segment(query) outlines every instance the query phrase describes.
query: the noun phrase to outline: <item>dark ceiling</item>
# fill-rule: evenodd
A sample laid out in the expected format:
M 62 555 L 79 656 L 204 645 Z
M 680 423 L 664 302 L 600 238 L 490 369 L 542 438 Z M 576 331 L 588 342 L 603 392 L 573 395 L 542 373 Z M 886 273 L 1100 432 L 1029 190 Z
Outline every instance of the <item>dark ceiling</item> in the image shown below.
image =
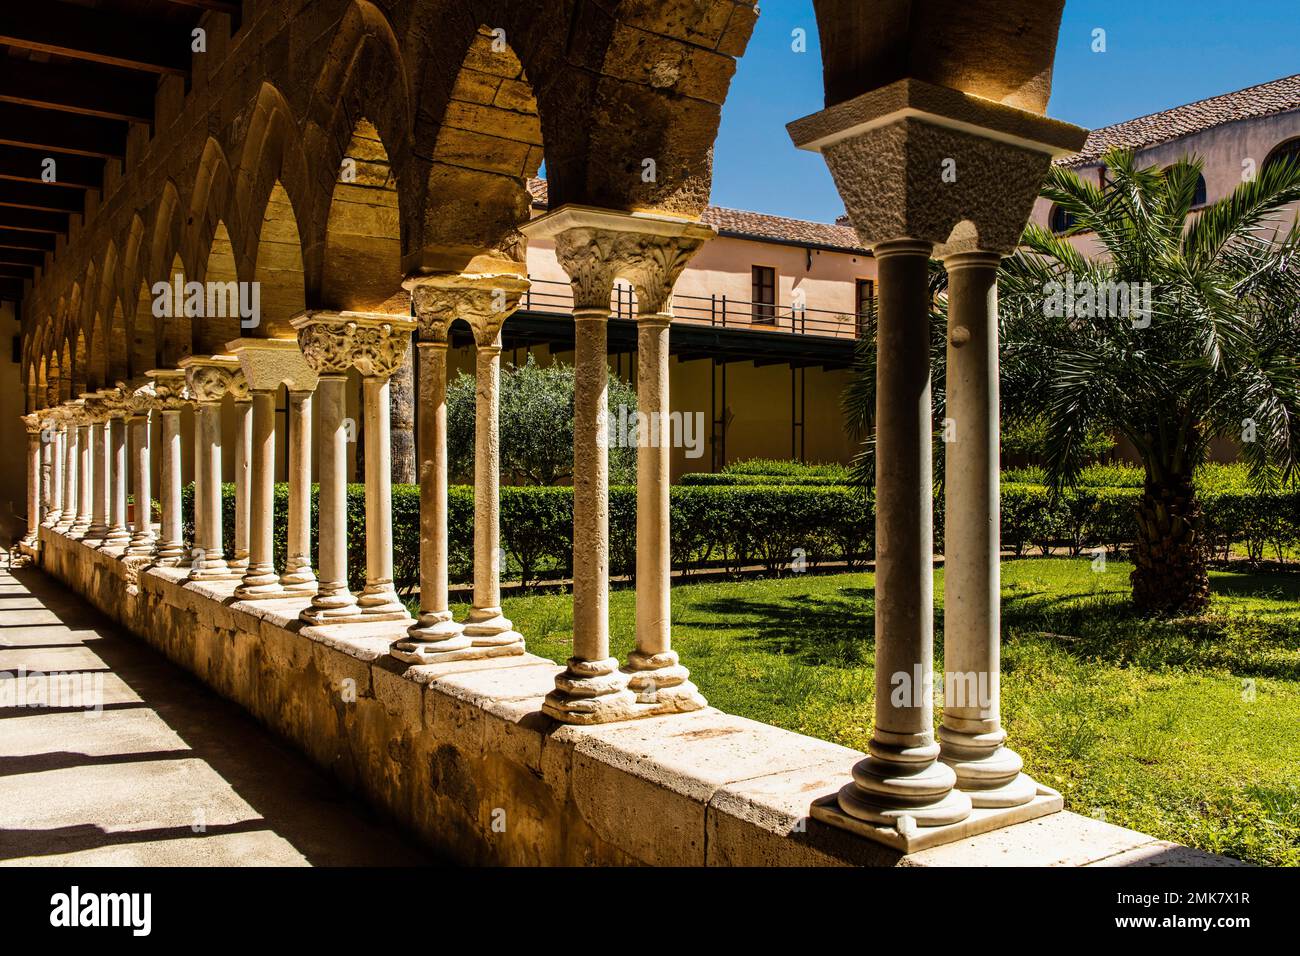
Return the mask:
M 87 190 L 101 190 L 106 161 L 122 161 L 130 124 L 153 124 L 155 91 L 162 76 L 177 75 L 190 79 L 192 31 L 209 9 L 230 14 L 238 26 L 240 0 L 27 0 L 0 5 L 0 299 L 20 300 L 24 281 L 32 279 L 60 234 L 67 236 L 70 216 L 83 214 Z M 42 176 L 54 159 L 54 183 Z

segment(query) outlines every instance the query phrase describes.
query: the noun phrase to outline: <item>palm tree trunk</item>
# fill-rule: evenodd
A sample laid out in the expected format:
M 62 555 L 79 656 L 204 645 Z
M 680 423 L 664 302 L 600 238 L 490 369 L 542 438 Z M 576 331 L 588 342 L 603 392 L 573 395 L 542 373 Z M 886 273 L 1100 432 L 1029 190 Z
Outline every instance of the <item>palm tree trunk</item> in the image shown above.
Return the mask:
M 1133 557 L 1135 566 L 1130 577 L 1133 601 L 1138 608 L 1158 613 L 1193 612 L 1206 608 L 1209 600 L 1206 541 L 1203 530 L 1201 507 L 1194 490 L 1190 475 L 1176 475 L 1165 481 L 1155 481 L 1148 475 L 1138 509 L 1138 530 Z

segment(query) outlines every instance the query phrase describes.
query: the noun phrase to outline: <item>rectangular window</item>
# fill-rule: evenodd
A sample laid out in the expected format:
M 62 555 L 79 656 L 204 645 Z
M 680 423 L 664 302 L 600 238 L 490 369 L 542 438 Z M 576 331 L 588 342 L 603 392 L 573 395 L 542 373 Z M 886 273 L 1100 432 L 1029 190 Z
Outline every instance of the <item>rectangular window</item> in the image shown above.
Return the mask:
M 868 317 L 872 309 L 875 295 L 874 290 L 874 281 L 869 279 L 856 279 L 856 325 L 859 337 L 862 336 Z
M 773 324 L 776 319 L 776 280 L 774 267 L 752 266 L 752 322 L 757 323 Z

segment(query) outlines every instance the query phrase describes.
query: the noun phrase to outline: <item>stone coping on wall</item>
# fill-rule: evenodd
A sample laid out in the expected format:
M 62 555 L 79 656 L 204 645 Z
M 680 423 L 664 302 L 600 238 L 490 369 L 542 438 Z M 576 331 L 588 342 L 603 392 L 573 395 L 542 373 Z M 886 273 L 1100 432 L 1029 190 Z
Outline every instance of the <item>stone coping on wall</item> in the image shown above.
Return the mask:
M 560 667 L 536 655 L 407 667 L 388 656 L 388 648 L 406 629 L 391 623 L 307 626 L 297 618 L 305 599 L 235 602 L 235 582 L 191 583 L 182 569 L 143 566 L 97 551 L 56 530 L 42 528 L 39 561 L 43 568 L 111 618 L 252 714 L 433 848 L 462 863 L 509 865 L 629 864 L 679 865 L 1233 865 L 1230 861 L 1067 811 L 908 856 L 809 818 L 809 805 L 846 784 L 861 752 L 709 708 L 692 713 L 587 727 L 561 725 L 539 711 Z

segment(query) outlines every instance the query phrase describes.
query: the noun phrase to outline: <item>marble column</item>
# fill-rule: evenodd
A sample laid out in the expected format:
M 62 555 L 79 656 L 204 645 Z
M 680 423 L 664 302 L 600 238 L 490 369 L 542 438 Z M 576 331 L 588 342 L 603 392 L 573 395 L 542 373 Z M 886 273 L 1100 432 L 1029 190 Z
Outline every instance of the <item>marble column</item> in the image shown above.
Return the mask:
M 235 494 L 234 535 L 231 556 L 227 565 L 233 570 L 244 571 L 248 569 L 250 558 L 252 463 L 250 452 L 254 441 L 253 403 L 246 389 L 233 389 L 235 400 L 233 406 L 235 430 L 234 471 Z
M 28 549 L 36 549 L 39 545 L 39 531 L 41 519 L 42 495 L 42 446 L 41 432 L 42 424 L 38 412 L 22 416 L 27 434 L 27 532 L 19 544 Z
M 974 807 L 1008 807 L 1027 803 L 1035 797 L 1038 785 L 1022 771 L 1022 758 L 1005 746 L 1006 734 L 1000 723 L 1000 503 L 999 499 L 1000 429 L 997 307 L 997 274 L 1001 257 L 995 253 L 967 252 L 949 256 L 944 263 L 949 276 L 946 396 L 946 415 L 952 422 L 956 433 L 945 449 L 944 707 L 939 734 L 942 760 L 956 771 L 956 785 L 969 796 Z
M 65 428 L 63 477 L 64 481 L 63 500 L 64 506 L 57 528 L 68 533 L 76 521 L 78 497 L 78 467 L 80 456 L 79 438 L 80 434 L 79 424 L 70 411 Z
M 88 406 L 93 406 L 94 420 L 91 427 L 92 439 L 92 453 L 93 493 L 90 525 L 83 540 L 99 545 L 107 535 L 110 506 L 110 479 L 112 464 L 108 410 L 103 399 L 88 400 Z
M 400 361 L 415 322 L 394 316 L 309 310 L 290 320 L 298 335 L 298 347 L 308 366 L 317 374 L 319 499 L 318 587 L 310 606 L 301 613 L 303 620 L 316 625 L 362 621 L 410 620 L 392 585 L 391 518 L 391 484 L 387 454 L 387 410 L 379 407 L 386 396 L 382 384 Z M 356 429 L 347 419 L 347 372 L 355 366 L 368 382 L 364 399 L 366 419 L 366 519 L 367 577 L 364 608 L 348 588 L 347 446 Z
M 932 245 L 923 241 L 901 240 L 877 244 L 874 249 L 878 273 L 876 449 L 875 717 L 867 757 L 853 768 L 854 782 L 841 789 L 839 803 L 844 812 L 876 824 L 895 825 L 904 814 L 918 825 L 933 826 L 959 822 L 971 812 L 970 799 L 953 790 L 956 778 L 952 769 L 940 761 L 933 730 L 933 580 L 930 359 L 928 266 Z
M 150 437 L 152 388 L 147 396 L 137 393 L 136 404 L 127 420 L 130 431 L 130 451 L 134 477 L 134 518 L 131 537 L 125 553 L 132 557 L 148 557 L 154 555 L 155 535 L 152 522 L 151 445 Z
M 276 391 L 254 387 L 251 391 L 252 403 L 252 439 L 249 449 L 252 468 L 249 511 L 250 533 L 250 550 L 248 563 L 240 585 L 234 593 L 238 599 L 247 600 L 283 597 L 283 591 L 273 562 L 274 524 L 275 413 Z
M 366 539 L 366 583 L 356 602 L 365 620 L 407 620 L 411 617 L 397 594 L 393 582 L 392 520 L 391 515 L 391 444 L 389 406 L 389 380 L 391 373 L 383 363 L 375 363 L 370 374 L 363 373 L 363 398 L 364 408 Z M 403 352 L 407 344 L 403 339 Z
M 417 444 L 418 477 L 420 485 L 420 614 L 408 631 L 408 639 L 394 644 L 393 657 L 408 663 L 424 663 L 467 656 L 472 641 L 462 633 L 462 625 L 454 620 L 449 605 L 448 568 L 448 474 L 446 402 L 447 390 L 447 344 L 445 324 L 441 327 L 441 339 L 429 341 L 423 339 L 431 324 L 421 319 L 421 339 L 417 340 L 418 364 L 419 433 Z M 421 296 L 416 292 L 418 316 Z
M 43 518 L 42 525 L 53 528 L 57 526 L 64 512 L 64 486 L 63 475 L 65 426 L 61 418 L 62 412 L 61 407 L 55 412 L 56 416 L 46 420 L 45 434 L 47 438 L 46 446 L 49 456 L 49 462 L 45 474 L 48 481 L 47 504 L 48 509 Z
M 194 463 L 195 467 L 194 540 L 191 556 L 189 578 L 202 581 L 235 580 L 242 575 L 229 566 L 225 557 L 223 537 L 222 488 L 222 403 L 225 396 L 243 382 L 235 356 L 215 355 L 202 357 L 190 356 L 180 361 L 187 374 L 188 390 L 196 404 Z
M 187 394 L 184 372 L 177 370 L 152 370 L 147 373 L 153 382 L 160 416 L 160 433 L 159 466 L 161 523 L 155 550 L 155 562 L 164 566 L 178 566 L 186 561 L 186 552 L 183 538 L 182 501 L 183 476 L 182 463 L 181 417 Z
M 684 670 L 669 656 L 664 624 L 647 626 L 645 647 L 625 670 L 609 654 L 608 407 L 607 324 L 614 281 L 621 277 L 630 280 L 636 293 L 638 313 L 645 316 L 667 313 L 673 285 L 688 260 L 713 231 L 697 222 L 646 213 L 633 214 L 565 205 L 520 227 L 530 239 L 553 239 L 558 260 L 570 278 L 575 302 L 574 523 L 574 651 L 542 709 L 557 720 L 582 724 L 607 722 L 703 706 L 685 692 L 675 701 L 671 692 L 658 699 L 658 683 L 648 670 L 664 670 L 664 684 L 685 686 Z M 650 584 L 649 606 L 662 606 L 663 579 Z M 657 498 L 645 519 L 652 523 L 664 518 Z M 637 694 L 628 688 L 630 679 L 639 683 Z
M 70 534 L 80 539 L 87 537 L 93 520 L 94 476 L 94 441 L 95 423 L 87 418 L 78 422 L 77 508 L 74 523 L 69 529 Z
M 288 392 L 288 437 L 289 447 L 288 478 L 287 551 L 285 569 L 280 578 L 280 583 L 286 595 L 315 595 L 317 588 L 317 580 L 311 562 L 311 493 L 312 390 L 290 388 Z
M 637 696 L 638 702 L 667 710 L 692 711 L 707 705 L 671 645 L 671 598 L 670 461 L 672 444 L 669 389 L 669 346 L 671 314 L 653 312 L 638 316 L 637 389 L 638 417 L 636 543 L 636 646 L 628 658 L 629 687 Z
M 111 458 L 108 529 L 100 546 L 103 550 L 121 554 L 129 544 L 131 535 L 126 522 L 127 501 L 128 467 L 126 412 L 118 410 L 111 415 L 107 424 Z

